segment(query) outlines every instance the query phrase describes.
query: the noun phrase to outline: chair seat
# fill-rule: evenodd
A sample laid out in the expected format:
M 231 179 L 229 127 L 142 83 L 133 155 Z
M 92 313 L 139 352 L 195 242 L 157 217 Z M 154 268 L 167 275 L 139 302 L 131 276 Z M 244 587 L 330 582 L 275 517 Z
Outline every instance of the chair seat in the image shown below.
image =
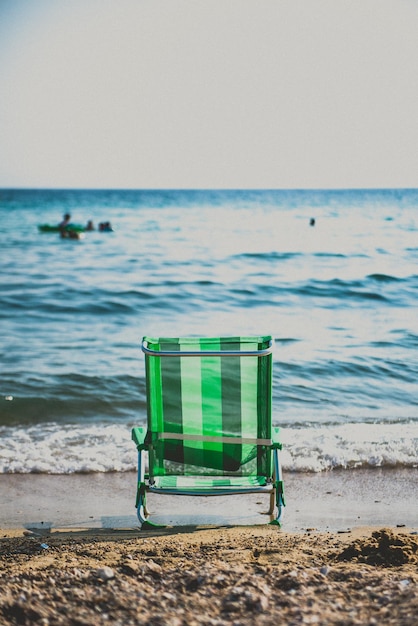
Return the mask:
M 149 486 L 149 491 L 181 494 L 188 495 L 220 495 L 230 493 L 270 492 L 273 488 L 273 485 L 267 481 L 265 477 L 261 476 L 182 476 L 169 475 L 167 476 L 155 477 L 155 482 Z

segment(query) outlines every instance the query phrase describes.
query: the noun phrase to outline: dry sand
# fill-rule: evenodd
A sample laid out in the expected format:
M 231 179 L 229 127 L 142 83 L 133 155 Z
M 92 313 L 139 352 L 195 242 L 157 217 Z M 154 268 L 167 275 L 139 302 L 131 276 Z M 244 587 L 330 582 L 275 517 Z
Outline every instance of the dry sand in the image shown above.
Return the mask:
M 2 625 L 16 624 L 67 625 L 81 626 L 103 624 L 121 625 L 144 624 L 156 626 L 308 624 L 351 624 L 416 626 L 418 613 L 418 534 L 410 529 L 381 529 L 359 528 L 343 533 L 310 532 L 290 533 L 267 525 L 248 527 L 154 530 L 59 530 L 35 534 L 28 531 L 2 531 L 0 543 L 0 621 Z

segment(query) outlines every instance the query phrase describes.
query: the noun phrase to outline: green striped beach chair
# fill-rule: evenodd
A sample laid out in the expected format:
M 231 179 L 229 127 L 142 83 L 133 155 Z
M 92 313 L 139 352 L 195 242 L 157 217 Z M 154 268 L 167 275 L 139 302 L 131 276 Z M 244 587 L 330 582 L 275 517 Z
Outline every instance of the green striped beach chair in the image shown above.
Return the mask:
M 279 456 L 280 449 L 279 428 L 273 428 L 271 421 L 272 389 L 272 357 L 273 341 L 270 336 L 256 337 L 196 338 L 143 338 L 142 347 L 145 357 L 147 400 L 147 428 L 133 427 L 132 438 L 138 448 L 138 478 L 136 507 L 141 526 L 149 525 L 145 494 L 149 491 L 161 494 L 212 496 L 259 492 L 270 493 L 270 522 L 280 525 L 284 503 L 283 486 Z M 148 452 L 148 471 L 146 474 L 144 452 Z

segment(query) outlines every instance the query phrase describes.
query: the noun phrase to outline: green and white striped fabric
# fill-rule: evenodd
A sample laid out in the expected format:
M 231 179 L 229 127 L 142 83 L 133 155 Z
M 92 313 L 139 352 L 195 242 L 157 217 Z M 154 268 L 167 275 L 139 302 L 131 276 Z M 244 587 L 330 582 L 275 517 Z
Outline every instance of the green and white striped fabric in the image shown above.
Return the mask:
M 256 337 L 199 338 L 144 338 L 146 367 L 148 422 L 148 431 L 146 441 L 149 457 L 150 483 L 154 480 L 167 487 L 172 483 L 179 487 L 186 479 L 173 478 L 183 476 L 253 476 L 258 486 L 266 483 L 266 478 L 271 477 L 271 398 L 272 376 L 271 336 Z M 205 483 L 208 487 L 221 488 L 226 485 L 217 479 Z M 235 350 L 249 355 L 230 356 Z M 212 352 L 224 352 L 229 356 L 214 356 Z M 266 352 L 261 357 L 250 354 L 260 351 Z M 246 483 L 251 486 L 253 479 Z
M 161 490 L 167 492 L 177 493 L 180 491 L 186 491 L 190 494 L 204 494 L 210 492 L 220 495 L 229 492 L 246 491 L 250 492 L 259 491 L 263 491 L 270 492 L 273 488 L 273 484 L 267 481 L 266 477 L 252 476 L 232 476 L 218 477 L 214 476 L 210 477 L 206 476 L 174 476 L 173 475 L 156 477 L 151 489 L 156 491 Z

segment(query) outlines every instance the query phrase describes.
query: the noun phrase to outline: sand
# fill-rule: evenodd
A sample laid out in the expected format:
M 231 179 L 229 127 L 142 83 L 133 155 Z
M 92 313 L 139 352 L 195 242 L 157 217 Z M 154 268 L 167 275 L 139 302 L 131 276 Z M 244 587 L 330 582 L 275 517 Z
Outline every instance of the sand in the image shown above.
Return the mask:
M 418 524 L 418 468 L 386 470 L 377 468 L 368 470 L 340 471 L 312 474 L 284 473 L 286 504 L 283 529 L 290 532 L 303 532 L 310 528 L 326 531 L 337 531 L 358 526 L 395 527 L 402 524 L 411 528 Z M 0 474 L 0 528 L 135 528 L 137 524 L 135 502 L 136 473 L 127 473 L 60 475 L 30 474 Z M 162 496 L 148 498 L 156 523 L 180 525 L 245 525 L 264 524 L 267 520 L 265 514 L 269 498 L 251 494 L 247 497 L 185 498 Z
M 287 502 L 282 529 L 267 524 L 266 501 L 254 495 L 249 498 L 184 498 L 160 497 L 150 502 L 154 520 L 173 525 L 163 529 L 139 530 L 133 503 L 135 480 L 134 474 L 70 476 L 0 475 L 0 625 L 86 626 L 100 624 L 122 625 L 143 624 L 155 626 L 317 624 L 417 625 L 418 609 L 418 521 L 417 474 L 416 469 L 399 471 L 367 470 L 311 475 L 285 474 Z
M 380 529 L 360 528 L 344 533 L 305 532 L 292 534 L 266 524 L 266 526 L 152 530 L 55 530 L 51 532 L 24 535 L 21 531 L 3 531 L 0 543 L 0 624 L 84 625 L 109 624 L 115 625 L 148 624 L 157 626 L 308 624 L 416 625 L 418 612 L 418 535 L 410 529 Z

